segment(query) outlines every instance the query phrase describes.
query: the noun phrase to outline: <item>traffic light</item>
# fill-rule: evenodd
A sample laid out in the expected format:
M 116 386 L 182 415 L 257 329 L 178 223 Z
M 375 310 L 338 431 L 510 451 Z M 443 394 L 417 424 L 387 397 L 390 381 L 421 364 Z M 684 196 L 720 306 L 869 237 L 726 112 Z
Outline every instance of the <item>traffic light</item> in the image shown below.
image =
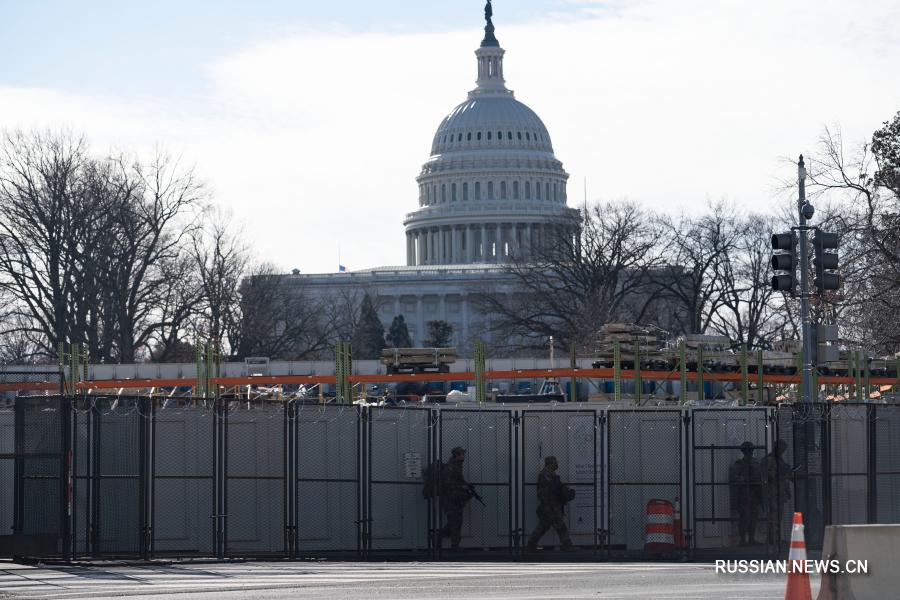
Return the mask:
M 797 237 L 794 231 L 783 233 L 773 234 L 771 240 L 772 247 L 776 252 L 772 257 L 771 263 L 774 274 L 771 281 L 772 289 L 776 291 L 787 292 L 793 296 L 796 291 L 797 282 L 796 269 L 799 263 L 797 256 Z
M 816 229 L 813 240 L 813 262 L 815 270 L 815 278 L 814 282 L 819 294 L 823 295 L 827 290 L 837 290 L 840 286 L 840 276 L 835 272 L 838 268 L 838 256 L 836 252 L 839 242 L 838 234 L 823 231 Z M 829 250 L 836 250 L 830 253 Z

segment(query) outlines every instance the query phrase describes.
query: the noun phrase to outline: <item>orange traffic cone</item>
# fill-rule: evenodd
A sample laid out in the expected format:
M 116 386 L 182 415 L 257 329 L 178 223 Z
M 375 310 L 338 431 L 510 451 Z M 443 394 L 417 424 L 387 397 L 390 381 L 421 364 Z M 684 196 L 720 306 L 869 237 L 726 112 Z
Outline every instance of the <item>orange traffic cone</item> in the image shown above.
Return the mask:
M 807 558 L 802 513 L 795 512 L 794 515 L 791 540 L 788 563 L 788 577 L 784 600 L 812 600 L 811 588 L 808 574 L 804 564 Z

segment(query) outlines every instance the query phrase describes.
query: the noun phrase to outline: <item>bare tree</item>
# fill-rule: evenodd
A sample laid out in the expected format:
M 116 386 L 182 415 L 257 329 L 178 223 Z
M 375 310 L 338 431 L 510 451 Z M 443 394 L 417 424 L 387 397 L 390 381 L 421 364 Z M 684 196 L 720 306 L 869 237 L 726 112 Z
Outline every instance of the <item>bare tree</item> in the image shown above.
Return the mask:
M 725 303 L 723 287 L 732 270 L 729 261 L 739 238 L 740 232 L 737 226 L 734 207 L 724 202 L 710 204 L 708 213 L 697 217 L 682 216 L 674 220 L 667 217 L 657 217 L 660 229 L 660 251 L 666 263 L 678 267 L 677 273 L 654 278 L 656 283 L 662 290 L 665 296 L 682 309 L 674 313 L 680 316 L 679 331 L 687 333 L 698 333 L 706 330 Z
M 769 241 L 773 227 L 773 219 L 757 215 L 751 215 L 740 219 L 735 225 L 736 235 L 732 245 L 720 259 L 715 312 L 710 317 L 709 326 L 711 330 L 730 337 L 735 343 L 746 344 L 748 348 L 770 348 L 773 341 L 783 336 L 784 324 L 783 311 L 779 310 L 778 294 L 771 289 L 771 256 Z
M 328 316 L 321 302 L 314 299 L 300 286 L 292 285 L 289 277 L 278 273 L 271 265 L 263 264 L 252 268 L 250 273 L 242 282 L 240 288 L 240 319 L 231 340 L 239 357 L 258 356 L 294 360 L 317 358 L 330 350 L 333 335 Z
M 651 300 L 648 292 L 651 279 L 647 274 L 660 263 L 656 245 L 657 232 L 651 218 L 636 205 L 628 202 L 611 202 L 583 210 L 578 229 L 566 223 L 557 230 L 557 234 L 505 266 L 506 272 L 511 276 L 513 292 L 499 295 L 495 290 L 486 290 L 475 298 L 476 309 L 490 317 L 491 329 L 498 335 L 524 347 L 543 348 L 549 335 L 563 343 L 589 346 L 600 325 L 613 320 L 639 321 L 644 318 Z
M 197 230 L 192 240 L 192 255 L 200 284 L 201 293 L 198 305 L 198 328 L 202 333 L 202 337 L 225 352 L 226 340 L 235 336 L 238 327 L 240 304 L 239 288 L 248 262 L 248 250 L 240 241 L 240 235 L 234 232 L 228 219 L 219 213 Z M 233 342 L 228 348 L 234 348 Z

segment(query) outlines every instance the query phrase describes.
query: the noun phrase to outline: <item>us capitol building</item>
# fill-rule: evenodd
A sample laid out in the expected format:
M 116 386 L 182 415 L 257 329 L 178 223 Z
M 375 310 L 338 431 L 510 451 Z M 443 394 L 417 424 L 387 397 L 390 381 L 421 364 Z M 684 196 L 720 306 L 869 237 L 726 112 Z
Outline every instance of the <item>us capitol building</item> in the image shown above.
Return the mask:
M 417 178 L 419 192 L 418 207 L 405 216 L 406 244 L 406 266 L 372 268 L 346 273 L 308 275 L 296 273 L 287 277 L 311 296 L 329 296 L 342 290 L 366 292 L 377 301 L 378 311 L 386 330 L 395 316 L 404 315 L 414 345 L 421 345 L 427 335 L 426 322 L 439 319 L 453 324 L 455 345 L 467 354 L 476 335 L 487 339 L 490 316 L 475 312 L 471 298 L 477 293 L 510 294 L 513 282 L 502 266 L 512 256 L 522 256 L 555 228 L 571 226 L 579 211 L 566 206 L 568 175 L 554 153 L 548 129 L 534 111 L 515 98 L 504 82 L 504 52 L 495 36 L 490 1 L 485 8 L 485 37 L 475 52 L 477 65 L 476 88 L 442 120 L 433 138 L 430 155 Z

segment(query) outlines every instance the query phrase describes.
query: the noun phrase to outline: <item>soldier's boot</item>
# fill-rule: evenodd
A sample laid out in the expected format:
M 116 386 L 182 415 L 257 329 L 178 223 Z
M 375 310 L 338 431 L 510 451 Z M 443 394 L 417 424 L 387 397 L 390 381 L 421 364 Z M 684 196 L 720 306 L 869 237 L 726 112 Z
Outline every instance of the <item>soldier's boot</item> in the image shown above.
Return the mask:
M 526 545 L 526 550 L 532 552 L 538 551 L 537 550 L 537 544 L 535 540 L 529 539 Z
M 570 538 L 566 536 L 566 538 L 561 540 L 561 550 L 566 551 L 573 551 L 575 548 Z

